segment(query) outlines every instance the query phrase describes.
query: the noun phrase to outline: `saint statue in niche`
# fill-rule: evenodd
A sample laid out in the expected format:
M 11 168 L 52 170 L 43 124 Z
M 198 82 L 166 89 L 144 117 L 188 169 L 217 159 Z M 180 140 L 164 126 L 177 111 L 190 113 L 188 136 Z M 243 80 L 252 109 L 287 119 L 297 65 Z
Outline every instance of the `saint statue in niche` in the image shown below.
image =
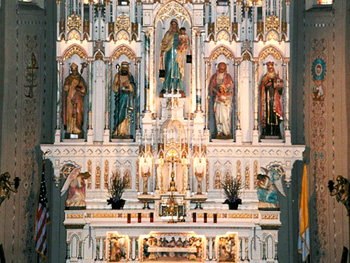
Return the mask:
M 231 75 L 227 71 L 227 65 L 222 62 L 218 64 L 217 72 L 211 77 L 209 88 L 210 96 L 211 100 L 212 110 L 214 118 L 215 127 L 216 129 L 213 134 L 213 138 L 222 139 L 232 139 L 232 114 L 233 104 L 234 86 L 233 81 Z
M 268 138 L 269 136 L 281 138 L 280 128 L 280 124 L 283 119 L 281 99 L 283 88 L 283 80 L 279 78 L 279 74 L 275 73 L 274 62 L 266 62 L 267 68 L 267 73 L 263 77 L 260 84 L 260 122 L 262 130 L 261 138 Z
M 161 94 L 166 93 L 171 93 L 173 88 L 173 92 L 179 92 L 184 98 L 184 89 L 183 84 L 185 68 L 185 58 L 186 50 L 188 49 L 189 39 L 188 35 L 186 33 L 186 29 L 184 28 L 179 29 L 178 21 L 175 19 L 171 19 L 169 30 L 166 33 L 161 42 L 160 51 L 160 70 L 164 70 L 165 73 L 163 81 L 163 86 Z
M 64 82 L 63 105 L 63 121 L 66 132 L 66 138 L 72 138 L 71 134 L 79 135 L 73 138 L 82 138 L 83 132 L 82 128 L 83 124 L 84 108 L 84 98 L 87 92 L 87 87 L 83 78 L 81 75 L 85 66 L 83 65 L 80 75 L 78 71 L 78 66 L 74 63 L 72 63 L 71 68 L 71 72 Z
M 113 90 L 115 94 L 115 107 L 114 118 L 115 130 L 113 134 L 113 138 L 122 138 L 127 139 L 132 138 L 131 129 L 131 125 L 134 120 L 134 100 L 136 89 L 134 79 L 132 75 L 129 71 L 129 66 L 128 62 L 121 62 L 121 68 L 115 75 L 113 83 Z

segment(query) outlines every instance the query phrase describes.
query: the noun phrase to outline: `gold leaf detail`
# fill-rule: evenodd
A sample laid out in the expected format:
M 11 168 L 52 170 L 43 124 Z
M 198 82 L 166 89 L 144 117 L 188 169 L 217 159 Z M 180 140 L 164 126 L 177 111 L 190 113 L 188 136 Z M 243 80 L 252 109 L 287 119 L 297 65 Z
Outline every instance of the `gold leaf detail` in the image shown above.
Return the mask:
M 130 30 L 130 18 L 124 14 L 123 14 L 118 17 L 117 16 L 116 23 L 116 30 L 115 32 L 117 33 L 122 30 L 126 30 L 124 31 L 129 32 Z
M 266 17 L 266 32 L 270 31 L 271 30 L 276 30 L 278 33 L 280 30 L 280 19 L 274 15 L 273 15 Z
M 234 57 L 233 53 L 226 47 L 224 46 L 220 46 L 214 50 L 211 56 L 210 61 L 216 60 L 220 55 L 223 55 L 230 60 L 234 61 Z
M 73 29 L 75 29 L 80 32 L 81 32 L 81 20 L 80 16 L 76 15 L 77 14 L 72 14 L 72 15 L 68 17 L 67 22 L 67 31 L 69 32 Z
M 117 59 L 121 56 L 123 55 L 127 56 L 130 60 L 132 60 L 136 61 L 136 57 L 133 51 L 127 47 L 123 45 L 123 46 L 118 47 L 116 51 L 115 50 L 113 57 L 112 55 L 112 60 L 116 60 Z
M 217 32 L 218 32 L 222 30 L 227 30 L 229 33 L 230 29 L 230 18 L 225 15 L 223 15 L 217 18 Z
M 280 60 L 282 59 L 282 57 L 279 51 L 277 50 L 273 47 L 269 47 L 264 50 L 263 51 L 260 55 L 259 58 L 259 62 L 260 62 L 266 58 L 270 55 L 272 55 L 275 59 Z
M 87 56 L 85 52 L 78 46 L 74 45 L 73 47 L 69 48 L 69 50 L 65 53 L 64 60 L 68 59 L 74 55 L 75 54 L 76 54 L 81 58 L 86 60 L 87 58 Z

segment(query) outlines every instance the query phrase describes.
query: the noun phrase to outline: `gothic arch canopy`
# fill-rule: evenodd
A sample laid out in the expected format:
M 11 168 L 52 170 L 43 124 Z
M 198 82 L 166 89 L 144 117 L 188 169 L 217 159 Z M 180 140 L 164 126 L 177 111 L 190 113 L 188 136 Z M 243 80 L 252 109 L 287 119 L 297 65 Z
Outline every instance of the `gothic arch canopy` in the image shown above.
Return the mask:
M 270 55 L 272 55 L 275 59 L 280 60 L 284 59 L 280 51 L 276 48 L 272 46 L 269 46 L 265 48 L 260 52 L 258 59 L 259 61 L 260 62 L 265 59 Z
M 183 6 L 176 1 L 169 1 L 163 5 L 158 8 L 155 9 L 155 13 L 156 13 L 154 21 L 154 25 L 156 25 L 159 21 L 160 20 L 165 20 L 169 18 L 174 17 L 177 19 L 182 20 L 187 20 L 191 27 L 192 26 L 192 22 L 191 17 L 189 11 Z
M 74 44 L 66 49 L 63 54 L 63 60 L 66 60 L 73 56 L 75 54 L 76 54 L 81 58 L 85 60 L 87 60 L 88 54 L 87 56 L 87 52 L 83 48 L 79 46 Z
M 124 45 L 122 45 L 118 47 L 113 51 L 111 59 L 112 59 L 112 61 L 117 59 L 121 57 L 123 55 L 127 56 L 130 60 L 136 61 L 136 56 L 133 50 L 132 50 L 128 47 Z
M 216 60 L 220 55 L 224 55 L 227 59 L 234 61 L 235 59 L 235 57 L 233 53 L 229 48 L 224 45 L 220 45 L 219 47 L 215 48 L 212 52 L 210 56 L 210 62 Z

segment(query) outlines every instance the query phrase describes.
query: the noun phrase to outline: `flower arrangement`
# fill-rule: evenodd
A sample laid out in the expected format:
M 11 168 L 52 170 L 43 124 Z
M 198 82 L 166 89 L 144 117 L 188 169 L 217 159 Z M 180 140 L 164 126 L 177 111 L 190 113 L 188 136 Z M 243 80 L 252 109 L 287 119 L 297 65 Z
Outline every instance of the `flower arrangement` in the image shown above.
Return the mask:
M 108 187 L 108 190 L 110 198 L 107 200 L 108 204 L 112 204 L 112 208 L 121 209 L 119 208 L 114 207 L 114 204 L 120 204 L 122 209 L 126 201 L 121 198 L 124 192 L 127 187 L 129 182 L 128 182 L 127 178 L 123 177 L 121 177 L 119 173 L 117 173 L 111 178 L 110 183 Z
M 230 177 L 226 177 L 224 181 L 220 183 L 224 192 L 225 198 L 226 196 L 225 204 L 229 204 L 230 209 L 238 209 L 236 208 L 231 208 L 231 206 L 236 206 L 237 208 L 239 203 L 240 205 L 242 202 L 243 201 L 239 198 L 240 196 L 241 191 L 242 187 L 242 184 L 235 178 Z

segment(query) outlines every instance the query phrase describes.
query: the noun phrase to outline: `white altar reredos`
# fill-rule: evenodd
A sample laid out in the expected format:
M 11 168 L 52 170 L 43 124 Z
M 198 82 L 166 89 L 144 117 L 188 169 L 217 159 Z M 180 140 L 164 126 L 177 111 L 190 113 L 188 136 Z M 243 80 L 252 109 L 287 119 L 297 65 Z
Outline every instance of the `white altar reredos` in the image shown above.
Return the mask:
M 66 210 L 64 224 L 67 231 L 67 262 L 116 262 L 120 261 L 189 262 L 278 262 L 278 231 L 281 224 L 279 210 L 258 210 L 257 179 L 261 167 L 268 168 L 278 165 L 282 168 L 285 187 L 289 187 L 294 161 L 302 159 L 304 146 L 291 144 L 289 121 L 291 87 L 288 76 L 290 55 L 289 28 L 289 0 L 233 0 L 221 1 L 149 0 L 145 1 L 87 0 L 57 0 L 57 115 L 55 144 L 40 146 L 54 166 L 54 181 L 57 187 L 67 174 L 67 168 L 79 165 L 92 175 L 86 182 L 86 210 Z M 179 27 L 185 27 L 190 41 L 186 54 L 193 56 L 184 65 L 183 94 L 173 88 L 162 94 L 163 84 L 159 75 L 161 42 L 168 29 L 172 19 L 176 19 Z M 279 124 L 280 136 L 262 136 L 260 118 L 260 82 L 267 69 L 266 62 L 274 62 L 275 69 L 283 83 L 281 98 L 283 121 Z M 215 137 L 210 92 L 210 80 L 220 62 L 225 63 L 233 81 L 230 129 L 231 134 L 225 138 Z M 76 63 L 87 88 L 83 109 L 82 135 L 68 134 L 62 120 L 64 88 L 72 63 Z M 136 85 L 129 136 L 115 136 L 117 106 L 114 99 L 113 84 L 117 70 L 122 63 L 127 61 Z M 115 172 L 128 178 L 130 185 L 122 197 L 127 201 L 123 210 L 111 210 L 107 203 L 109 181 Z M 243 203 L 238 210 L 228 210 L 219 182 L 227 177 L 234 177 L 244 185 L 241 196 Z M 175 223 L 169 224 L 171 217 L 164 208 L 172 197 L 178 205 Z M 181 248 L 175 244 L 180 239 L 192 244 Z M 164 238 L 171 246 L 159 246 Z M 173 174 L 176 189 L 170 189 Z

